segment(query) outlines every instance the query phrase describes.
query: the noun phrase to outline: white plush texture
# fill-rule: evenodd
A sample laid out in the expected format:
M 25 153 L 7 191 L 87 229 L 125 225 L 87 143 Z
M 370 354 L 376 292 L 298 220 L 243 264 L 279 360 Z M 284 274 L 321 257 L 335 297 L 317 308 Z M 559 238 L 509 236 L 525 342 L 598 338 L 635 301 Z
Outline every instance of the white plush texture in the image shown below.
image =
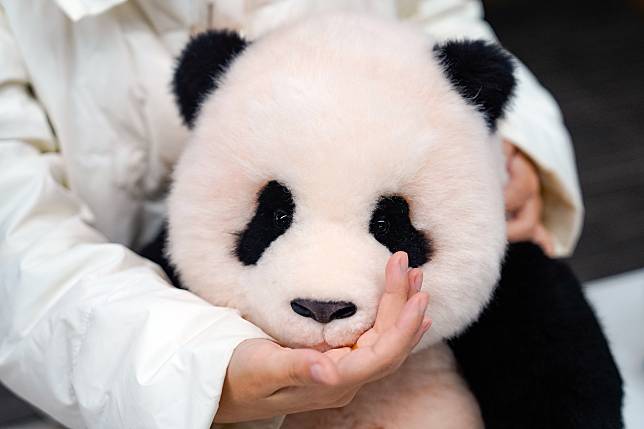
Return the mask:
M 457 333 L 474 320 L 489 299 L 498 276 L 505 245 L 505 232 L 499 140 L 489 134 L 482 116 L 453 89 L 432 54 L 433 41 L 416 28 L 404 24 L 348 15 L 334 15 L 302 22 L 274 32 L 253 43 L 235 60 L 215 92 L 204 102 L 190 142 L 176 167 L 169 203 L 170 256 L 187 288 L 214 304 L 235 308 L 284 345 L 325 347 L 351 344 L 374 323 L 377 303 L 384 287 L 384 266 L 391 253 L 368 233 L 368 224 L 379 195 L 404 195 L 410 206 L 413 226 L 430 236 L 435 250 L 430 261 L 424 265 L 424 288 L 431 296 L 428 314 L 434 322 L 420 349 Z M 234 255 L 235 233 L 242 231 L 254 214 L 257 192 L 270 180 L 278 180 L 292 191 L 296 206 L 292 227 L 269 246 L 256 265 L 243 266 Z M 323 325 L 294 313 L 289 302 L 296 298 L 355 302 L 359 311 L 353 316 Z

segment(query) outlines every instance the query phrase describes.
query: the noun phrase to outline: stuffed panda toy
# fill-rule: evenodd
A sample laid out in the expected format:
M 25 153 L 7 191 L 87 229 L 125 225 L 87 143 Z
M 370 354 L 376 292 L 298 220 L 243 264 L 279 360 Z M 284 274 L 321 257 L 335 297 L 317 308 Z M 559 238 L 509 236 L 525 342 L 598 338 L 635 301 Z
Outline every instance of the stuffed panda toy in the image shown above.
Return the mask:
M 461 40 L 437 43 L 412 25 L 361 16 L 330 14 L 293 23 L 250 43 L 233 32 L 207 32 L 193 38 L 180 56 L 172 85 L 180 113 L 192 136 L 175 169 L 168 205 L 168 229 L 142 253 L 163 265 L 176 282 L 215 305 L 234 308 L 284 346 L 327 349 L 350 345 L 373 325 L 384 284 L 384 265 L 393 252 L 406 251 L 410 266 L 424 270 L 424 289 L 431 297 L 427 312 L 433 321 L 431 329 L 397 373 L 364 387 L 347 407 L 287 416 L 285 428 L 621 428 L 621 381 L 601 330 L 574 277 L 562 263 L 548 259 L 536 246 L 524 243 L 507 247 L 503 200 L 504 166 L 496 125 L 510 101 L 515 84 L 513 59 L 507 52 L 490 42 Z

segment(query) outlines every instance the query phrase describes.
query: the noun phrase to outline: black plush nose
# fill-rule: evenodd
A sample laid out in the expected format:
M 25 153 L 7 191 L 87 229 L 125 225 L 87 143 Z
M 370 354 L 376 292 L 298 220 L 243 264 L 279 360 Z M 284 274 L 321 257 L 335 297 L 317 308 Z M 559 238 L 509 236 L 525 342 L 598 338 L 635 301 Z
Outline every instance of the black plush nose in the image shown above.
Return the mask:
M 304 299 L 293 299 L 290 304 L 294 312 L 304 317 L 312 318 L 318 322 L 324 324 L 336 319 L 347 318 L 355 314 L 357 310 L 356 306 L 352 302 L 334 301 L 320 301 Z

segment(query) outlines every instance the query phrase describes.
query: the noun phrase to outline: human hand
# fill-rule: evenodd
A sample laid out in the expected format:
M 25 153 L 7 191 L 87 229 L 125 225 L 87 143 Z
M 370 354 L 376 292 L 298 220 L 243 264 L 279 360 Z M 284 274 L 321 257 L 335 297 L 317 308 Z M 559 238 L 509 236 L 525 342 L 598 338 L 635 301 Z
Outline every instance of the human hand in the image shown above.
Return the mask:
M 547 255 L 554 255 L 554 242 L 551 235 L 545 228 L 542 222 L 543 201 L 541 194 L 541 185 L 537 169 L 533 162 L 510 142 L 504 139 L 503 148 L 506 158 L 506 166 L 509 178 L 504 191 L 507 223 L 506 221 L 508 239 L 510 242 L 525 241 L 532 241 L 541 247 Z
M 333 349 L 323 353 L 310 349 L 292 349 L 280 346 L 270 340 L 258 339 L 244 341 L 235 349 L 229 365 L 215 422 L 222 423 L 245 421 L 318 409 L 341 407 L 347 405 L 363 385 L 392 373 L 400 366 L 431 325 L 425 314 L 429 298 L 427 294 L 419 291 L 422 284 L 422 271 L 418 269 L 409 270 L 407 253 L 398 252 L 390 257 L 386 267 L 386 286 L 380 302 L 374 327 L 362 334 L 354 347 Z

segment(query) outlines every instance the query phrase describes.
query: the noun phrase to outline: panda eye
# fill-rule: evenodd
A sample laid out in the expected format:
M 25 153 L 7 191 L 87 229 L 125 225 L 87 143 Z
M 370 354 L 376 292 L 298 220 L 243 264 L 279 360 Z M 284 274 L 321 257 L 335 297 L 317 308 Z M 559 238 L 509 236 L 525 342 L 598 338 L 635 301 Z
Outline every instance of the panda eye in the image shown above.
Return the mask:
M 404 251 L 408 254 L 410 267 L 417 267 L 426 263 L 431 255 L 431 242 L 424 233 L 416 229 L 411 222 L 408 202 L 402 196 L 380 196 L 372 215 L 369 224 L 369 231 L 377 241 L 386 247 L 392 253 L 399 251 Z
M 289 229 L 292 223 L 295 210 L 295 204 L 290 190 L 282 184 L 274 180 L 267 183 L 265 187 L 258 192 L 257 203 L 254 215 L 243 231 L 236 233 L 238 237 L 234 253 L 238 260 L 245 265 L 255 265 L 269 246 Z
M 274 211 L 273 216 L 274 224 L 277 228 L 286 230 L 289 227 L 292 220 L 291 214 L 284 209 L 279 208 Z
M 374 225 L 374 231 L 376 234 L 383 235 L 388 233 L 390 229 L 390 223 L 384 216 L 375 220 Z

